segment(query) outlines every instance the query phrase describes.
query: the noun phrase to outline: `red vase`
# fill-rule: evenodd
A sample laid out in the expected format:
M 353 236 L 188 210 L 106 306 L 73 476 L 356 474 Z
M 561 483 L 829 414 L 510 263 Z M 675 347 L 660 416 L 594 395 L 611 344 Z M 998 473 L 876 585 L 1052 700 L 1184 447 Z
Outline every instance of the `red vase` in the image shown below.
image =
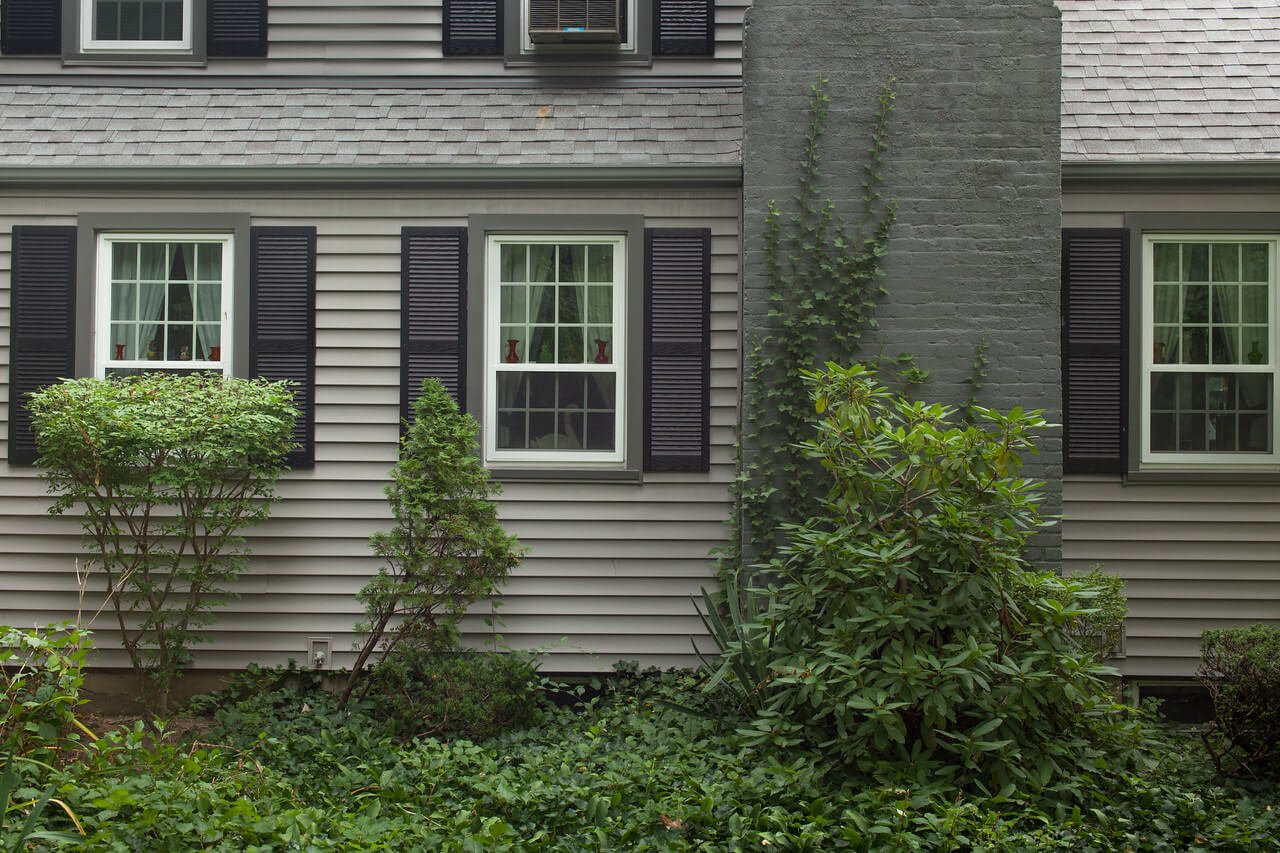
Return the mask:
M 608 341 L 598 338 L 593 340 L 597 347 L 597 352 L 594 359 L 595 363 L 602 364 L 609 363 L 609 358 L 606 352 L 606 348 Z
M 125 344 L 121 343 L 117 343 L 115 346 L 115 360 L 124 360 L 124 356 Z
M 518 339 L 507 339 L 508 350 L 504 358 L 505 363 L 519 363 L 520 359 L 516 348 L 518 343 Z
M 209 350 L 209 360 L 214 361 L 220 361 L 220 346 L 211 346 Z

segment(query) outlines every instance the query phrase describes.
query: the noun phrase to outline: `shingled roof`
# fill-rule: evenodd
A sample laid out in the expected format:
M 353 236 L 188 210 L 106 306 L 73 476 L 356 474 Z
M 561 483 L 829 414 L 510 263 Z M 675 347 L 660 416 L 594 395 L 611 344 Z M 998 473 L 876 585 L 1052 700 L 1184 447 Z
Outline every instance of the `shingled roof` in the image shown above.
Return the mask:
M 0 86 L 0 160 L 7 166 L 184 166 L 520 164 L 615 165 L 737 164 L 741 161 L 742 95 L 741 88 L 606 88 L 540 89 L 488 88 L 433 90 L 314 88 L 303 89 L 139 88 L 48 86 Z
M 1063 24 L 1062 153 L 1064 161 L 1189 161 L 1264 160 L 1280 158 L 1280 4 L 1275 0 L 1057 0 Z

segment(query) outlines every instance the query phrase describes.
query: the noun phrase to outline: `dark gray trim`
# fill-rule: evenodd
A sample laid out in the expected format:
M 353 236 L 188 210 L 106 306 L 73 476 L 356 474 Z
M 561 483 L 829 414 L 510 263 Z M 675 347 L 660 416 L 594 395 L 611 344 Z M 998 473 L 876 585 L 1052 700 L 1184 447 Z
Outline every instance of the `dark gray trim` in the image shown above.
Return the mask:
M 489 472 L 492 478 L 506 483 L 521 482 L 548 483 L 603 483 L 636 484 L 641 483 L 642 477 L 640 470 L 580 470 L 574 471 L 560 470 L 498 469 L 490 468 Z
M 194 74 L 68 74 L 64 75 L 30 74 L 0 75 L 0 86 L 63 86 L 152 89 L 209 89 L 213 88 L 292 89 L 330 88 L 371 89 L 445 90 L 479 88 L 511 89 L 662 88 L 742 88 L 742 75 L 673 76 L 629 74 L 585 76 L 572 69 L 546 68 L 536 73 L 512 73 L 504 75 L 430 76 L 407 77 L 401 76 L 294 75 Z
M 82 213 L 77 220 L 77 294 L 76 339 L 81 345 L 77 347 L 75 366 L 77 375 L 92 376 L 93 353 L 87 343 L 93 339 L 98 235 L 103 232 L 148 231 L 181 232 L 232 232 L 234 240 L 234 329 L 232 373 L 237 376 L 248 376 L 249 367 L 250 217 L 248 213 L 238 214 L 146 213 L 128 212 L 124 213 Z
M 80 42 L 80 29 L 82 0 L 63 0 L 63 59 L 65 65 L 150 66 L 190 66 L 203 67 L 206 62 L 206 0 L 192 0 L 191 12 L 192 20 L 192 48 L 188 51 L 163 52 L 151 51 L 143 53 L 83 52 Z
M 271 187 L 322 186 L 326 188 L 423 188 L 440 186 L 550 188 L 571 186 L 620 187 L 663 185 L 678 187 L 741 187 L 742 171 L 741 164 L 639 165 L 632 166 L 562 165 L 511 165 L 463 166 L 443 164 L 415 166 L 215 166 L 179 167 L 87 166 L 46 167 L 16 166 L 0 167 L 0 184 L 10 187 L 129 187 L 188 187 L 226 188 L 234 186 Z
M 522 51 L 524 42 L 522 4 L 528 0 L 504 0 L 504 58 L 507 68 L 584 67 L 588 72 L 603 65 L 613 67 L 650 67 L 652 62 L 652 0 L 635 0 L 635 15 L 628 19 L 627 25 L 633 36 L 634 49 L 626 50 L 608 45 L 578 45 L 544 44 L 529 52 Z
M 1099 181 L 1110 182 L 1127 180 L 1136 182 L 1197 179 L 1246 181 L 1263 180 L 1280 181 L 1280 161 L 1260 160 L 1256 161 L 1210 162 L 1197 161 L 1131 162 L 1118 161 L 1096 162 L 1062 162 L 1062 181 L 1085 182 Z
M 624 367 L 626 382 L 626 447 L 621 470 L 634 473 L 637 482 L 643 458 L 644 259 L 644 218 L 638 215 L 608 215 L 558 214 L 551 212 L 544 215 L 473 215 L 468 221 L 468 271 L 467 362 L 472 367 L 467 374 L 468 411 L 480 422 L 483 433 L 484 381 L 485 303 L 485 251 L 488 234 L 624 234 L 627 239 L 626 283 L 627 341 Z M 617 473 L 619 469 L 584 469 L 595 474 Z M 575 480 L 581 471 L 567 466 Z M 566 476 L 566 469 L 556 469 L 560 477 Z M 528 470 L 520 468 L 520 476 Z
M 1263 472 L 1184 469 L 1175 471 L 1141 470 L 1142 430 L 1145 413 L 1140 394 L 1140 378 L 1142 374 L 1142 333 L 1143 241 L 1145 233 L 1207 232 L 1280 234 L 1280 213 L 1248 213 L 1193 212 L 1189 213 L 1147 213 L 1125 214 L 1124 227 L 1130 230 L 1130 271 L 1128 332 L 1130 342 L 1129 376 L 1134 389 L 1129 406 L 1129 469 L 1124 482 L 1149 482 L 1153 483 L 1190 482 L 1203 484 L 1224 483 L 1268 482 L 1269 477 L 1280 483 L 1280 473 Z M 1272 429 L 1280 429 L 1280 416 Z M 1280 441 L 1280 434 L 1273 435 L 1273 441 Z
M 1127 485 L 1192 485 L 1199 486 L 1222 485 L 1240 486 L 1245 485 L 1271 485 L 1280 484 L 1280 471 L 1235 471 L 1211 470 L 1199 471 L 1189 470 L 1131 471 L 1126 473 L 1122 481 Z

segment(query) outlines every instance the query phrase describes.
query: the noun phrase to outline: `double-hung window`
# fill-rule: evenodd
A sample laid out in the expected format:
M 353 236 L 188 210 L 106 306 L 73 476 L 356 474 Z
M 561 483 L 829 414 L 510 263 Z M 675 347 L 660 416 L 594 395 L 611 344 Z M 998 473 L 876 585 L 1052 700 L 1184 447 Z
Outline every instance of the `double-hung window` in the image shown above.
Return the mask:
M 99 376 L 130 374 L 151 370 L 181 371 L 210 370 L 229 374 L 232 357 L 230 350 L 234 267 L 232 234 L 178 234 L 105 232 L 99 235 L 97 252 L 94 373 Z
M 625 459 L 626 341 L 626 237 L 622 235 L 491 235 L 487 237 L 485 280 L 485 458 L 498 463 L 568 462 L 575 465 L 616 464 Z
M 1144 467 L 1242 467 L 1280 463 L 1276 438 L 1277 362 L 1277 237 L 1272 235 L 1184 234 L 1144 234 L 1142 241 L 1142 435 L 1141 460 Z
M 79 0 L 80 46 L 85 53 L 102 52 L 137 53 L 191 51 L 193 46 L 193 0 Z

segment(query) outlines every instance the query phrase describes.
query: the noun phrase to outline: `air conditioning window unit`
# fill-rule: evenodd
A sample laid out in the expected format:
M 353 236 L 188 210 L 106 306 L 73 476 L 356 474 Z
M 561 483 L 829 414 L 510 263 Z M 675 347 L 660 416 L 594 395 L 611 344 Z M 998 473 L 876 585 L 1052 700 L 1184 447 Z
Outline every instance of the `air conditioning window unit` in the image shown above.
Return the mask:
M 537 44 L 554 43 L 605 43 L 618 44 L 621 40 L 619 0 L 528 0 L 528 33 L 530 41 Z

